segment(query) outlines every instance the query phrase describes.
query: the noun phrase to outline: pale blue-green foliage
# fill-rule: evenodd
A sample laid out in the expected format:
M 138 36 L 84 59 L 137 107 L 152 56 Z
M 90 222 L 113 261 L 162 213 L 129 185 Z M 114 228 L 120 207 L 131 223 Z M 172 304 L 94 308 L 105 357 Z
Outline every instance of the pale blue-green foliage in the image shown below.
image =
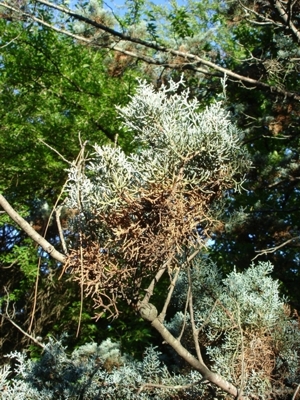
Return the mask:
M 106 10 L 101 7 L 101 2 L 95 0 L 91 0 L 85 4 L 81 7 L 78 3 L 77 8 L 77 13 L 87 18 L 93 19 L 102 24 L 111 27 L 115 25 L 117 21 L 114 17 L 112 13 Z M 95 35 L 97 30 L 89 25 L 81 21 L 75 21 L 72 26 L 73 29 L 76 34 L 88 34 L 88 36 Z M 101 34 L 97 34 L 97 39 L 101 39 Z
M 239 387 L 243 379 L 244 391 L 245 395 L 254 394 L 261 395 L 272 392 L 272 382 L 266 371 L 258 366 L 249 371 L 246 367 L 248 354 L 247 350 L 253 346 L 255 352 L 260 352 L 260 347 L 256 347 L 260 342 L 262 351 L 266 338 L 269 338 L 266 346 L 270 346 L 270 351 L 274 351 L 275 362 L 274 369 L 284 379 L 291 382 L 296 382 L 299 377 L 299 355 L 300 331 L 296 321 L 292 320 L 286 311 L 284 300 L 279 294 L 279 285 L 277 281 L 272 279 L 270 275 L 273 269 L 272 265 L 268 262 L 260 262 L 256 265 L 252 264 L 248 269 L 241 273 L 233 271 L 223 280 L 215 264 L 204 259 L 199 259 L 193 267 L 191 273 L 194 313 L 196 328 L 206 335 L 206 352 L 209 356 L 214 370 Z M 179 311 L 167 326 L 174 334 L 178 335 L 185 319 L 186 327 L 190 328 L 190 317 Z M 179 305 L 183 306 L 186 301 L 186 295 L 188 284 L 187 272 L 183 272 L 179 279 L 176 292 Z M 234 371 L 236 364 L 240 362 L 240 370 L 244 370 L 241 377 L 236 375 Z
M 274 350 L 273 373 L 282 381 L 293 383 L 299 380 L 299 355 L 300 332 L 296 321 L 292 320 L 286 311 L 283 299 L 279 297 L 278 282 L 269 277 L 273 266 L 266 262 L 261 262 L 240 273 L 233 271 L 224 280 L 215 265 L 206 259 L 201 258 L 195 262 L 191 271 L 191 277 L 195 323 L 201 334 L 201 339 L 205 336 L 205 352 L 209 356 L 212 369 L 243 390 L 245 396 L 257 395 L 259 399 L 271 399 L 274 394 L 270 372 L 264 370 L 260 352 L 268 346 L 266 357 Z M 15 378 L 10 379 L 11 369 L 5 365 L 0 370 L 0 387 L 1 399 L 7 400 L 78 399 L 170 399 L 180 387 L 195 382 L 194 386 L 181 389 L 181 394 L 186 400 L 202 396 L 209 399 L 205 385 L 199 384 L 201 377 L 197 371 L 181 374 L 172 374 L 162 362 L 161 355 L 153 346 L 145 350 L 143 361 L 137 361 L 121 353 L 120 345 L 108 339 L 99 345 L 95 343 L 87 343 L 69 354 L 60 342 L 51 339 L 46 344 L 40 361 L 31 361 L 23 354 L 15 352 L 8 356 L 15 361 Z M 191 329 L 191 317 L 180 310 L 165 327 L 178 337 L 184 322 L 186 331 Z M 186 293 L 188 286 L 187 271 L 180 275 L 175 293 L 178 309 L 184 309 L 186 304 Z M 253 357 L 259 364 L 250 369 L 246 366 L 249 361 L 248 357 Z M 165 387 L 147 387 L 146 384 L 165 385 Z M 193 352 L 189 347 L 192 341 L 187 341 L 187 348 Z M 218 392 L 218 398 L 223 399 L 222 394 Z M 249 353 L 252 345 L 255 351 Z M 262 348 L 256 345 L 262 343 Z
M 102 146 L 94 145 L 95 153 L 90 156 L 84 171 L 75 165 L 69 170 L 69 179 L 67 189 L 70 207 L 80 207 L 86 210 L 103 211 L 110 207 L 116 207 L 122 204 L 124 191 L 129 195 L 139 197 L 143 188 L 147 190 L 153 185 L 171 181 L 180 175 L 186 187 L 207 190 L 207 185 L 218 182 L 218 187 L 240 187 L 240 179 L 250 164 L 246 151 L 240 144 L 240 133 L 234 124 L 220 102 L 216 102 L 200 112 L 200 104 L 196 98 L 190 98 L 189 89 L 184 90 L 177 94 L 184 81 L 176 82 L 170 81 L 168 86 L 162 86 L 157 92 L 153 86 L 144 81 L 140 81 L 135 95 L 131 97 L 128 107 L 117 107 L 120 117 L 120 124 L 134 133 L 139 149 L 135 154 L 126 155 L 119 147 Z
M 251 325 L 258 328 L 261 326 L 273 329 L 283 311 L 284 301 L 280 298 L 278 289 L 279 289 L 278 281 L 273 280 L 269 274 L 273 271 L 273 266 L 268 262 L 262 262 L 257 265 L 252 264 L 244 273 L 238 273 L 235 271 L 229 274 L 227 278 L 223 280 L 225 290 L 221 300 L 226 307 L 233 302 L 238 303 L 240 320 L 243 325 Z
M 176 83 L 170 80 L 169 87 L 163 85 L 158 92 L 150 85 L 145 82 L 140 82 L 137 92 L 132 98 L 127 107 L 118 107 L 124 126 L 136 133 L 136 140 L 152 149 L 152 156 L 172 160 L 175 165 L 182 165 L 183 161 L 197 155 L 196 161 L 187 167 L 187 175 L 190 179 L 195 173 L 200 182 L 209 178 L 211 174 L 215 173 L 221 169 L 237 169 L 238 155 L 245 157 L 245 152 L 241 149 L 239 133 L 230 120 L 229 116 L 220 102 L 213 103 L 202 112 L 199 112 L 200 104 L 196 98 L 190 98 L 189 89 L 183 90 L 180 94 L 176 93 L 183 81 Z M 229 172 L 227 176 L 230 180 L 232 171 Z
M 160 353 L 152 347 L 145 350 L 145 355 L 142 362 L 134 360 L 125 355 L 121 356 L 120 345 L 111 341 L 110 339 L 106 340 L 99 345 L 95 343 L 89 343 L 82 346 L 69 355 L 61 343 L 50 339 L 49 343 L 45 346 L 43 354 L 39 361 L 31 361 L 23 354 L 16 352 L 12 353 L 7 357 L 14 359 L 16 366 L 14 372 L 16 376 L 12 379 L 8 379 L 12 371 L 8 365 L 4 365 L 0 370 L 0 386 L 1 400 L 15 400 L 86 399 L 118 399 L 122 400 L 155 399 L 168 399 L 173 392 L 172 385 L 186 385 L 201 380 L 200 374 L 194 371 L 186 375 L 171 375 L 167 368 L 160 360 Z M 185 390 L 185 395 L 188 396 L 192 393 L 199 395 L 203 392 L 201 388 L 196 389 L 192 387 Z M 145 388 L 139 392 L 140 388 L 149 383 L 154 384 L 166 385 L 166 388 Z M 109 360 L 110 369 L 104 366 Z
M 276 44 L 276 46 L 278 50 L 278 58 L 281 59 L 285 60 L 285 61 L 292 58 L 292 57 L 296 57 L 295 58 L 300 56 L 300 51 L 299 47 L 293 40 L 291 36 L 286 35 L 282 33 L 276 35 L 275 34 L 273 39 Z

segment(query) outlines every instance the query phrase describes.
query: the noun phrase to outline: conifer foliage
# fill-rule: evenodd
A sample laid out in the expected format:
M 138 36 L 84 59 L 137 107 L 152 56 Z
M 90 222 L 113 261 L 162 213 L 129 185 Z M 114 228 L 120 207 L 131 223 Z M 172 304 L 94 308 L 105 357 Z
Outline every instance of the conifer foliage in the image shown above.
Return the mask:
M 216 266 L 207 260 L 200 258 L 195 262 L 191 273 L 192 283 L 190 290 L 193 294 L 193 306 L 188 313 L 185 309 L 186 299 L 185 293 L 189 286 L 189 275 L 186 270 L 181 273 L 177 282 L 174 299 L 179 310 L 170 321 L 165 323 L 165 328 L 178 337 L 189 351 L 193 352 L 193 336 L 195 332 L 198 340 L 205 351 L 205 361 L 210 368 L 223 376 L 238 387 L 242 399 L 285 399 L 294 392 L 300 376 L 299 365 L 299 342 L 300 338 L 299 321 L 290 317 L 290 312 L 279 295 L 278 283 L 269 276 L 273 267 L 268 263 L 260 263 L 256 266 L 252 265 L 246 272 L 240 273 L 234 271 L 223 279 Z M 50 339 L 47 344 L 43 344 L 43 354 L 39 361 L 32 361 L 23 354 L 14 351 L 7 357 L 15 362 L 13 372 L 9 365 L 4 365 L 0 370 L 0 390 L 2 399 L 30 400 L 51 399 L 126 399 L 223 399 L 228 398 L 218 387 L 213 388 L 205 382 L 200 373 L 193 369 L 182 371 L 182 362 L 175 353 L 170 353 L 167 357 L 153 347 L 145 349 L 143 361 L 138 361 L 125 354 L 121 354 L 120 344 L 107 339 L 100 344 L 90 343 L 81 346 L 69 354 L 60 341 Z M 14 371 L 14 379 L 9 378 Z
M 226 393 L 242 399 L 272 399 L 276 396 L 282 398 L 292 393 L 299 379 L 299 321 L 285 305 L 279 295 L 278 284 L 269 277 L 272 267 L 269 263 L 253 265 L 243 273 L 232 272 L 224 280 L 205 252 L 206 244 L 211 235 L 222 223 L 222 199 L 228 190 L 241 190 L 244 175 L 251 166 L 248 155 L 240 143 L 240 133 L 219 101 L 202 110 L 197 99 L 192 99 L 181 78 L 178 82 L 172 80 L 157 91 L 151 85 L 142 80 L 127 106 L 117 108 L 123 127 L 135 135 L 137 153 L 126 155 L 118 146 L 94 146 L 95 153 L 88 155 L 84 153 L 84 147 L 69 171 L 67 207 L 74 210 L 68 255 L 56 259 L 65 264 L 63 271 L 79 282 L 83 296 L 93 298 L 99 311 L 97 317 L 105 316 L 118 317 L 118 299 L 124 300 L 159 332 L 170 351 L 164 365 L 156 352 L 149 348 L 142 364 L 120 354 L 118 346 L 106 341 L 100 345 L 88 344 L 68 356 L 61 344 L 51 341 L 45 346 L 41 360 L 35 363 L 16 353 L 9 356 L 18 360 L 15 379 L 8 381 L 11 370 L 6 365 L 2 370 L 2 391 L 7 398 L 17 393 L 33 398 L 76 398 L 79 391 L 81 398 L 91 399 L 106 396 L 113 398 L 175 398 L 180 393 L 187 398 L 226 398 Z M 165 286 L 165 294 L 157 296 L 158 282 Z M 173 317 L 169 307 L 172 303 L 177 311 Z M 2 199 L 1 203 L 7 212 L 13 214 Z M 32 228 L 26 223 L 28 234 Z
M 84 170 L 76 165 L 70 170 L 68 189 L 70 208 L 80 210 L 74 223 L 79 229 L 81 243 L 77 249 L 73 250 L 67 264 L 85 288 L 85 292 L 93 296 L 98 306 L 117 314 L 117 298 L 120 293 L 130 302 L 139 300 L 139 293 L 145 277 L 153 277 L 167 262 L 169 271 L 178 266 L 180 257 L 186 256 L 189 251 L 203 247 L 211 231 L 219 224 L 220 207 L 216 204 L 225 190 L 233 187 L 239 190 L 241 177 L 249 166 L 248 155 L 239 144 L 239 132 L 230 121 L 229 116 L 220 103 L 215 103 L 199 113 L 199 101 L 190 98 L 188 89 L 176 94 L 184 82 L 175 83 L 171 80 L 169 86 L 162 86 L 158 92 L 151 85 L 141 81 L 136 93 L 126 107 L 118 108 L 124 126 L 134 133 L 139 149 L 137 153 L 127 156 L 117 147 L 95 145 L 95 153 L 89 157 Z
M 2 178 L 10 202 L 31 190 L 37 196 L 55 197 L 57 172 L 61 178 L 61 165 L 47 152 L 50 147 L 66 161 L 73 157 L 78 135 L 82 150 L 71 166 L 63 203 L 67 218 L 59 219 L 61 204 L 57 210 L 57 233 L 41 238 L 42 228 L 39 233 L 13 210 L 0 193 L 0 206 L 44 251 L 45 263 L 35 271 L 36 247 L 28 255 L 27 242 L 10 252 L 11 234 L 3 227 L 3 288 L 0 294 L 0 316 L 44 349 L 40 359 L 34 362 L 16 351 L 8 355 L 11 365 L 0 368 L 0 397 L 6 399 L 220 399 L 255 400 L 296 399 L 300 392 L 299 316 L 279 294 L 280 285 L 294 301 L 298 299 L 299 257 L 297 250 L 299 239 L 299 59 L 299 1 L 189 1 L 183 6 L 172 2 L 166 7 L 138 0 L 126 1 L 126 14 L 113 12 L 108 5 L 97 0 L 72 2 L 69 8 L 64 0 L 36 0 L 20 1 L 0 0 L 0 17 L 3 30 L 3 122 L 5 172 Z M 78 282 L 81 298 L 79 319 L 83 326 L 88 317 L 82 305 L 95 302 L 97 324 L 105 327 L 124 312 L 131 328 L 135 323 L 154 328 L 162 339 L 161 353 L 152 347 L 145 349 L 144 361 L 138 361 L 121 352 L 126 336 L 120 333 L 122 344 L 110 340 L 88 343 L 68 353 L 60 341 L 41 342 L 37 337 L 44 320 L 60 319 L 58 330 L 65 324 L 60 312 L 78 290 L 72 279 Z M 39 293 L 37 278 L 32 317 L 38 315 L 39 322 L 33 330 L 33 317 L 28 330 L 28 290 L 15 272 L 19 268 L 32 283 L 40 271 L 49 282 Z M 223 84 L 224 103 L 233 111 L 235 122 L 244 131 L 242 136 L 222 102 L 214 102 Z M 128 105 L 122 93 L 133 93 L 136 86 L 131 80 L 137 75 L 147 77 L 148 81 L 140 81 Z M 266 261 L 249 267 L 254 251 Z M 38 148 L 28 158 L 14 148 Z M 88 155 L 86 141 L 99 140 Z M 53 271 L 61 273 L 60 292 Z M 9 291 L 19 279 L 21 290 Z M 48 304 L 54 304 L 58 305 L 47 315 Z M 12 185 L 11 176 L 17 176 L 16 185 Z M 245 186 L 249 190 L 241 190 L 245 173 Z M 68 278 L 71 290 L 64 290 Z M 18 168 L 12 167 L 11 153 Z M 124 106 L 114 107 L 115 99 Z M 50 266 L 49 255 L 56 260 Z M 229 77 L 227 92 L 225 75 Z M 42 306 L 35 307 L 42 297 Z M 39 191 L 33 190 L 35 180 Z M 252 156 L 252 165 L 246 147 Z

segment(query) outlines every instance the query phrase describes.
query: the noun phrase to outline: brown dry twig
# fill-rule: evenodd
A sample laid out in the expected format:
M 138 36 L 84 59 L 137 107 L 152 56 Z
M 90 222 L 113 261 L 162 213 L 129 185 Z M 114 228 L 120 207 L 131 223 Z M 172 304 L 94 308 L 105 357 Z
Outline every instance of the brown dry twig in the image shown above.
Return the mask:
M 277 246 L 267 249 L 254 251 L 258 253 L 252 260 L 252 261 L 261 256 L 264 255 L 275 252 L 279 249 L 283 247 L 289 243 L 293 241 L 299 240 L 300 239 L 299 236 L 295 236 L 297 237 L 293 237 Z
M 81 257 L 79 248 L 71 251 L 65 268 L 70 268 L 74 275 L 75 279 L 84 282 L 84 291 L 86 296 L 93 296 L 96 307 L 103 307 L 111 312 L 118 313 L 116 304 L 117 298 L 121 296 L 129 302 L 136 303 L 140 301 L 139 294 L 144 280 L 155 276 L 166 262 L 170 271 L 178 265 L 176 259 L 182 255 L 185 248 L 200 248 L 205 245 L 205 241 L 216 221 L 211 218 L 209 212 L 209 206 L 220 194 L 216 185 L 211 185 L 212 190 L 208 190 L 210 185 L 206 185 L 207 190 L 195 189 L 186 190 L 181 182 L 176 179 L 167 183 L 153 185 L 148 189 L 142 188 L 137 196 L 133 196 L 128 193 L 123 193 L 123 203 L 118 207 L 107 212 L 95 212 L 88 229 L 83 238 L 82 255 L 83 269 L 79 261 Z M 93 233 L 97 227 L 101 227 L 102 235 L 102 241 L 92 240 Z M 201 224 L 202 238 L 196 229 Z

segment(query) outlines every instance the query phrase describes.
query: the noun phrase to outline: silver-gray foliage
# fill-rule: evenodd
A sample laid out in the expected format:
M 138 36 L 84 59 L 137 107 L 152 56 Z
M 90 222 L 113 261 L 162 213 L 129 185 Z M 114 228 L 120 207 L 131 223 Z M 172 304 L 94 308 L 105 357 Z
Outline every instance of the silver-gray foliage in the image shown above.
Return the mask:
M 224 280 L 215 265 L 202 258 L 194 263 L 191 273 L 195 326 L 199 331 L 199 337 L 208 359 L 207 363 L 212 369 L 243 390 L 245 399 L 272 399 L 280 393 L 284 395 L 285 386 L 281 383 L 293 385 L 300 380 L 299 355 L 300 331 L 297 321 L 292 319 L 283 299 L 279 296 L 279 283 L 271 278 L 272 265 L 265 261 L 252 266 L 242 273 L 232 271 Z M 209 398 L 208 387 L 200 383 L 202 377 L 197 371 L 182 372 L 179 363 L 174 374 L 162 361 L 161 355 L 154 347 L 146 348 L 143 361 L 138 361 L 121 354 L 120 345 L 108 339 L 100 344 L 88 343 L 78 348 L 69 355 L 60 342 L 50 339 L 39 361 L 32 361 L 23 354 L 15 352 L 7 356 L 15 361 L 14 379 L 10 379 L 11 369 L 5 364 L 0 370 L 0 386 L 1 400 L 96 399 L 171 399 L 178 391 L 182 397 L 188 399 Z M 182 272 L 176 288 L 176 297 L 178 311 L 169 323 L 164 326 L 176 336 L 180 334 L 183 324 L 187 333 L 191 328 L 191 319 L 188 313 L 184 313 L 188 283 L 187 272 Z M 218 390 L 214 398 L 225 399 L 224 395 Z M 188 349 L 191 341 L 184 342 L 184 337 L 182 341 Z
M 167 368 L 160 360 L 160 353 L 152 347 L 146 349 L 143 361 L 136 361 L 125 355 L 121 356 L 120 345 L 108 339 L 98 345 L 94 343 L 85 344 L 74 351 L 69 355 L 61 343 L 50 339 L 39 361 L 32 361 L 23 354 L 14 352 L 7 356 L 14 361 L 16 366 L 13 372 L 9 365 L 4 365 L 0 370 L 0 391 L 2 400 L 67 400 L 82 399 L 86 400 L 107 399 L 132 400 L 145 399 L 168 399 L 175 390 L 174 385 L 188 385 L 201 379 L 200 374 L 193 371 L 186 375 L 175 375 L 170 373 Z M 201 394 L 203 389 L 191 387 L 185 390 L 186 397 L 190 394 Z M 164 388 L 146 387 L 147 384 L 166 386 Z M 13 379 L 8 379 L 12 372 L 16 375 Z
M 133 196 L 139 196 L 141 188 L 147 188 L 154 183 L 159 184 L 179 176 L 183 172 L 183 179 L 188 188 L 199 187 L 205 189 L 208 183 L 214 182 L 221 186 L 230 183 L 230 187 L 240 188 L 240 180 L 236 180 L 237 175 L 242 176 L 250 164 L 247 153 L 240 143 L 241 135 L 235 125 L 231 122 L 229 114 L 223 107 L 221 102 L 215 102 L 201 111 L 201 105 L 196 98 L 190 98 L 189 89 L 183 90 L 180 94 L 176 93 L 185 82 L 181 81 L 177 83 L 171 80 L 168 86 L 162 86 L 157 92 L 153 86 L 144 81 L 140 81 L 136 92 L 126 107 L 117 107 L 123 126 L 134 133 L 136 142 L 139 146 L 139 152 L 127 155 L 118 147 L 94 145 L 95 153 L 90 157 L 84 172 L 74 165 L 69 171 L 68 193 L 70 207 L 79 207 L 85 210 L 104 211 L 111 207 L 118 207 L 123 200 L 121 195 L 125 192 Z
M 252 264 L 248 269 L 241 273 L 233 270 L 224 280 L 215 264 L 202 259 L 200 264 L 196 262 L 191 272 L 195 324 L 205 345 L 205 350 L 211 362 L 212 369 L 237 386 L 242 388 L 245 396 L 267 399 L 273 398 L 282 382 L 294 384 L 300 380 L 300 361 L 299 354 L 300 332 L 297 320 L 292 318 L 284 299 L 279 296 L 279 283 L 270 277 L 273 267 L 269 262 L 261 262 L 256 265 Z M 179 334 L 184 322 L 188 330 L 191 324 L 189 314 L 185 315 L 179 311 L 166 327 L 175 334 Z M 186 300 L 185 294 L 188 286 L 187 272 L 182 272 L 177 284 L 177 299 L 182 310 Z

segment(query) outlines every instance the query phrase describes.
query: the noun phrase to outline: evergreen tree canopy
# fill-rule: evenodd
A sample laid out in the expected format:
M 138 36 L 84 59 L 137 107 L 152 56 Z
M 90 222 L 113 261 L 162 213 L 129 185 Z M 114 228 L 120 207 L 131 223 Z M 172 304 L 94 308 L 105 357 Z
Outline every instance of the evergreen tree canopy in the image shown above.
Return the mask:
M 4 350 L 25 347 L 29 340 L 40 347 L 36 336 L 57 335 L 66 330 L 72 334 L 64 341 L 72 349 L 91 340 L 100 342 L 108 337 L 121 342 L 122 353 L 139 354 L 148 344 L 159 345 L 163 356 L 149 350 L 154 366 L 131 363 L 131 379 L 128 388 L 100 387 L 101 394 L 132 398 L 176 398 L 181 395 L 187 398 L 225 398 L 224 391 L 240 399 L 297 397 L 299 378 L 299 316 L 290 306 L 299 308 L 299 99 L 299 1 L 192 1 L 163 5 L 134 0 L 119 8 L 97 0 L 71 2 L 47 0 L 10 1 L 0 0 L 1 58 L 1 129 L 0 147 L 1 163 L 0 190 L 19 213 L 14 211 L 1 195 L 0 264 L 1 338 Z M 52 396 L 57 389 L 61 396 L 72 396 L 72 389 L 78 388 L 98 362 L 98 353 L 80 376 L 74 360 L 74 385 L 53 386 L 48 393 L 44 386 L 48 378 L 38 375 L 39 365 L 22 359 L 17 379 L 7 384 L 8 370 L 4 367 L 2 385 L 9 395 L 19 389 L 31 396 Z M 113 372 L 101 364 L 98 380 L 126 382 L 126 355 L 120 356 Z M 60 355 L 67 363 L 68 356 L 50 340 L 46 355 L 50 358 L 57 377 L 67 376 L 59 360 Z M 202 382 L 199 373 L 213 385 L 213 394 Z M 97 311 L 98 322 L 92 322 L 94 300 Z M 139 371 L 152 367 L 152 376 Z M 161 336 L 169 347 L 161 345 Z M 170 367 L 175 359 L 176 371 Z

